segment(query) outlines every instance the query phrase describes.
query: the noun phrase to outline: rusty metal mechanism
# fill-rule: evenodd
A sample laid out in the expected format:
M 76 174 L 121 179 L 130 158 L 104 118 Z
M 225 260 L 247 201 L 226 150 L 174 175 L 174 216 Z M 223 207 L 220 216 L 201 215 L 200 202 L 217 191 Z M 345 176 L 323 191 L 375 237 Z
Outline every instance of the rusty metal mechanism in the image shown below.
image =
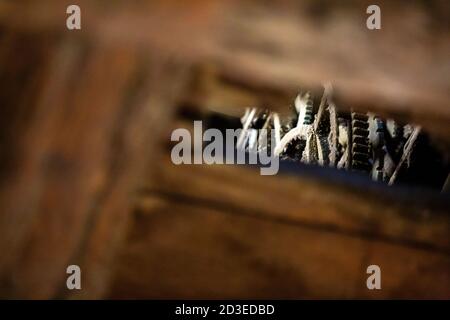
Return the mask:
M 446 191 L 445 183 L 449 170 L 448 154 L 436 148 L 419 125 L 403 124 L 391 119 L 385 120 L 373 113 L 349 112 L 339 111 L 333 102 L 331 86 L 326 86 L 319 105 L 314 107 L 313 98 L 309 92 L 300 93 L 295 99 L 291 115 L 281 118 L 279 114 L 266 110 L 248 109 L 241 120 L 243 130 L 239 138 L 240 144 L 249 149 L 254 147 L 256 130 L 263 129 L 274 130 L 275 139 L 264 144 L 258 143 L 259 151 L 270 150 L 281 159 L 315 165 L 332 167 L 368 175 L 374 180 L 390 184 L 406 184 L 426 186 Z M 270 143 L 276 143 L 273 149 Z

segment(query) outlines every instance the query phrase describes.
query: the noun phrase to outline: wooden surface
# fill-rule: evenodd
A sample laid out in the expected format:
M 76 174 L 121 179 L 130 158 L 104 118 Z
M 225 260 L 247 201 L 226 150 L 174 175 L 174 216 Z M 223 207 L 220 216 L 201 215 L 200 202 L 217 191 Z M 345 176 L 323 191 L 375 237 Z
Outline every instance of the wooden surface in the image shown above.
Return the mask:
M 450 298 L 449 281 L 450 257 L 442 253 L 356 235 L 287 220 L 280 220 L 256 215 L 246 214 L 244 209 L 202 205 L 190 200 L 185 203 L 173 198 L 163 199 L 158 197 L 146 199 L 145 209 L 136 211 L 133 217 L 134 222 L 125 247 L 121 254 L 110 298 L 259 298 Z M 382 272 L 382 291 L 368 291 L 366 285 L 366 267 L 372 264 L 380 265 Z
M 412 206 L 398 201 L 394 203 L 382 195 L 341 187 L 309 177 L 260 176 L 257 170 L 243 167 L 203 166 L 174 166 L 166 156 L 141 192 L 127 240 L 119 259 L 119 264 L 111 295 L 115 298 L 349 298 L 361 297 L 372 298 L 450 298 L 450 246 L 449 239 L 450 223 L 446 210 L 433 210 L 416 203 Z M 365 285 L 366 269 L 370 264 L 378 264 L 383 271 L 383 291 L 368 291 Z
M 449 209 L 432 202 L 409 201 L 407 197 L 400 201 L 382 194 L 337 185 L 311 176 L 266 178 L 245 167 L 176 167 L 168 162 L 170 132 L 173 128 L 190 125 L 179 115 L 187 111 L 199 116 L 215 109 L 240 116 L 245 106 L 262 106 L 283 111 L 301 87 L 321 92 L 320 84 L 331 79 L 336 89 L 336 103 L 342 108 L 367 109 L 423 125 L 444 147 L 450 145 L 449 62 L 448 1 L 433 1 L 429 7 L 420 1 L 407 6 L 382 0 L 383 31 L 370 33 L 365 27 L 365 1 L 355 1 L 348 5 L 283 2 L 276 4 L 230 1 L 195 1 L 186 5 L 179 2 L 78 1 L 82 9 L 82 31 L 69 32 L 65 27 L 67 1 L 51 0 L 43 2 L 29 1 L 0 2 L 0 298 L 141 298 L 180 297 L 349 298 L 450 298 Z M 365 267 L 373 262 L 383 269 L 383 291 L 369 293 L 365 288 Z M 70 264 L 81 265 L 83 290 L 76 292 L 65 290 L 66 268 Z
M 90 270 L 84 278 L 83 297 L 98 297 L 103 294 L 111 257 L 121 240 L 123 227 L 132 207 L 133 191 L 139 178 L 147 167 L 155 142 L 152 136 L 160 133 L 170 115 L 177 89 L 183 85 L 184 67 L 176 67 L 176 63 L 157 55 L 142 55 L 134 49 L 85 45 L 81 40 L 36 39 L 36 47 L 31 47 L 35 60 L 29 60 L 29 52 L 16 55 L 25 44 L 22 38 L 6 34 L 3 39 L 4 47 L 3 65 L 14 62 L 3 74 L 28 81 L 11 83 L 16 86 L 2 92 L 6 97 L 2 106 L 4 114 L 11 113 L 15 118 L 1 118 L 9 122 L 3 128 L 15 142 L 3 146 L 4 158 L 1 199 L 0 248 L 2 255 L 0 270 L 3 297 L 39 298 L 64 297 L 69 293 L 65 289 L 65 268 L 71 263 Z M 28 90 L 32 91 L 25 96 L 28 100 L 22 101 L 16 99 Z M 21 114 L 16 108 L 22 108 Z
M 0 7 L 0 18 L 16 28 L 33 32 L 56 32 L 70 38 L 78 33 L 99 43 L 113 43 L 118 45 L 157 48 L 158 51 L 169 52 L 193 63 L 211 62 L 221 67 L 230 79 L 248 86 L 296 91 L 306 87 L 317 88 L 324 82 L 332 81 L 338 91 L 337 102 L 341 108 L 371 109 L 383 115 L 394 115 L 421 124 L 448 143 L 450 135 L 450 109 L 447 104 L 450 99 L 449 59 L 450 49 L 450 34 L 448 24 L 450 16 L 450 5 L 448 1 L 378 1 L 382 14 L 382 30 L 373 32 L 366 28 L 366 7 L 373 3 L 368 0 L 351 0 L 344 4 L 334 1 L 283 1 L 279 2 L 198 0 L 187 3 L 176 1 L 141 1 L 137 2 L 119 1 L 105 5 L 102 1 L 81 0 L 77 2 L 82 9 L 83 26 L 80 32 L 71 33 L 64 29 L 65 9 L 71 2 L 67 0 L 49 0 L 44 2 L 27 1 L 21 2 L 3 2 Z

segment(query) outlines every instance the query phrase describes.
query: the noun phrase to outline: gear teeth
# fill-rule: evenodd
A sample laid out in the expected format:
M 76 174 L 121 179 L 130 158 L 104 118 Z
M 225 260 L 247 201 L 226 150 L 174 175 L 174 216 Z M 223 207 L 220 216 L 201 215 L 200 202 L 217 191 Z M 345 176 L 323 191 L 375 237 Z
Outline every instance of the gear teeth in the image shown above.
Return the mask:
M 352 115 L 352 121 L 355 120 L 359 120 L 363 122 L 367 122 L 368 120 L 368 116 L 365 114 L 358 113 L 352 112 L 351 117 Z
M 365 114 L 361 114 L 353 112 L 351 114 L 352 123 L 351 121 L 352 131 L 352 155 L 351 166 L 353 170 L 368 172 L 372 169 L 370 161 L 369 129 L 368 116 Z
M 312 124 L 314 119 L 313 104 L 312 100 L 309 98 L 308 98 L 305 115 L 303 124 L 306 125 L 310 125 Z
M 369 128 L 369 123 L 367 121 L 355 120 L 353 122 L 353 126 L 357 128 L 367 129 L 366 130 Z
M 362 137 L 366 138 L 367 137 L 368 139 L 369 132 L 368 130 L 363 128 L 355 127 L 355 123 L 353 121 L 352 125 L 353 127 L 352 131 L 353 135 Z
M 356 153 L 369 154 L 369 146 L 365 144 L 353 143 L 352 150 Z
M 367 138 L 359 136 L 354 136 L 353 139 L 353 143 L 360 145 L 368 145 L 369 142 Z
M 339 169 L 363 173 L 373 180 L 390 184 L 409 182 L 423 182 L 424 186 L 433 186 L 440 187 L 444 193 L 449 191 L 448 182 L 448 155 L 440 153 L 431 143 L 431 137 L 422 132 L 420 126 L 398 123 L 391 119 L 384 120 L 374 113 L 359 113 L 354 110 L 338 112 L 330 90 L 330 86 L 326 86 L 318 107 L 314 105 L 315 100 L 309 92 L 302 91 L 297 95 L 291 108 L 291 113 L 280 118 L 280 114 L 254 108 L 246 108 L 244 116 L 240 120 L 243 129 L 237 140 L 236 149 L 250 151 L 264 152 L 269 152 L 271 156 L 286 160 L 321 166 L 333 167 Z M 433 172 L 428 174 L 429 166 Z M 235 124 L 227 121 L 223 124 Z
M 353 161 L 352 164 L 352 169 L 356 171 L 361 171 L 365 172 L 370 171 L 371 167 L 372 166 L 368 163 L 367 162 Z
M 356 162 L 368 162 L 369 156 L 367 153 L 357 152 L 353 152 L 353 157 L 352 159 Z

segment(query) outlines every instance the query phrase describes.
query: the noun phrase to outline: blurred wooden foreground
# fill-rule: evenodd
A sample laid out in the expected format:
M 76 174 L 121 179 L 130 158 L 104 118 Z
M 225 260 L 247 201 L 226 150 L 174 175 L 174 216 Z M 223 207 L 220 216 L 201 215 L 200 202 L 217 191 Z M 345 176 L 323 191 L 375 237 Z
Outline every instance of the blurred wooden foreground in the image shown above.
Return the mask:
M 300 88 L 318 88 L 323 81 L 332 81 L 337 89 L 337 104 L 344 108 L 367 109 L 423 125 L 444 147 L 450 145 L 450 102 L 448 4 L 444 1 L 406 5 L 382 1 L 383 30 L 372 33 L 365 28 L 367 2 L 358 1 L 346 6 L 325 2 L 323 8 L 308 1 L 300 5 L 287 0 L 275 5 L 237 2 L 195 1 L 191 3 L 79 1 L 83 14 L 83 30 L 73 33 L 65 29 L 65 1 L 0 3 L 0 144 L 0 297 L 12 298 L 345 298 L 349 297 L 404 298 L 450 298 L 450 222 L 447 209 L 428 203 L 397 201 L 366 191 L 346 188 L 309 177 L 260 177 L 257 171 L 239 167 L 173 166 L 169 161 L 168 139 L 173 128 L 190 124 L 180 117 L 180 106 L 202 113 L 208 108 L 240 114 L 245 106 L 265 106 L 282 111 Z M 82 266 L 82 291 L 72 292 L 65 288 L 65 268 L 71 263 Z M 365 286 L 366 266 L 377 263 L 382 269 L 382 291 L 368 291 Z

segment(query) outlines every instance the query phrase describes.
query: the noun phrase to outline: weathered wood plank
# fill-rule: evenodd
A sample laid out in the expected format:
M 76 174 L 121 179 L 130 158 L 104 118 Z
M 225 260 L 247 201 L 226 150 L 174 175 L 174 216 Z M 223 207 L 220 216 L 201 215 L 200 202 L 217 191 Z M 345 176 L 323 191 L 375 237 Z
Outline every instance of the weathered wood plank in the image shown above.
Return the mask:
M 13 88 L 1 92 L 9 98 L 3 101 L 2 110 L 16 116 L 15 125 L 6 127 L 7 144 L 3 146 L 4 157 L 11 161 L 12 166 L 1 166 L 5 173 L 1 191 L 0 206 L 0 250 L 3 254 L 0 264 L 0 271 L 2 287 L 2 295 L 13 292 L 16 285 L 11 273 L 20 257 L 29 230 L 36 219 L 37 211 L 46 209 L 39 207 L 43 181 L 43 177 L 46 173 L 45 166 L 45 160 L 51 137 L 51 127 L 55 124 L 55 120 L 61 113 L 62 98 L 70 87 L 68 75 L 72 73 L 79 63 L 78 52 L 71 41 L 63 45 L 53 40 L 47 49 L 43 38 L 37 38 L 35 42 L 27 43 L 23 49 L 27 49 L 24 59 L 37 66 L 42 70 L 40 74 L 27 73 L 23 74 L 15 73 L 16 77 L 30 77 L 31 81 L 41 82 L 37 93 L 28 97 L 33 99 L 23 106 L 19 95 Z M 11 56 L 4 56 L 3 65 L 20 65 L 20 54 L 11 51 Z M 11 32 L 12 41 L 22 41 L 24 36 Z M 49 54 L 43 60 L 38 53 L 42 50 L 50 50 Z M 26 84 L 10 82 L 20 89 L 23 84 L 26 89 Z M 14 122 L 11 117 L 6 117 L 1 120 Z M 16 63 L 11 63 L 13 54 L 17 57 Z M 29 53 L 34 54 L 35 60 L 29 60 Z M 21 119 L 19 110 L 23 110 Z M 19 44 L 24 47 L 24 42 Z M 11 49 L 16 48 L 11 44 Z
M 125 108 L 114 135 L 114 148 L 110 151 L 111 159 L 109 164 L 110 168 L 109 180 L 97 205 L 95 223 L 87 229 L 91 232 L 86 235 L 85 242 L 80 245 L 74 259 L 84 270 L 88 270 L 84 279 L 84 287 L 82 291 L 68 294 L 70 298 L 78 298 L 88 299 L 104 297 L 108 291 L 116 255 L 123 242 L 124 232 L 128 225 L 130 216 L 135 204 L 137 191 L 145 172 L 150 172 L 157 167 L 150 166 L 155 160 L 155 151 L 160 149 L 158 137 L 166 133 L 166 126 L 172 118 L 175 110 L 175 104 L 188 79 L 188 66 L 181 65 L 170 57 L 159 56 L 155 54 L 151 56 L 151 63 L 146 58 L 139 66 L 133 88 L 127 90 L 130 100 L 125 101 Z M 64 295 L 67 291 L 64 287 L 60 294 Z
M 68 32 L 64 24 L 66 0 L 0 2 L 0 114 L 0 175 L 0 296 L 23 298 L 97 298 L 107 295 L 117 251 L 121 246 L 135 199 L 140 207 L 121 257 L 111 297 L 164 297 L 250 297 L 256 293 L 257 297 L 374 297 L 364 289 L 365 264 L 379 263 L 386 272 L 387 289 L 379 297 L 449 297 L 449 280 L 450 224 L 446 210 L 425 205 L 412 206 L 405 200 L 394 202 L 375 193 L 343 188 L 311 178 L 262 177 L 248 168 L 226 167 L 173 167 L 160 147 L 169 141 L 171 117 L 180 96 L 199 106 L 221 109 L 230 105 L 239 115 L 242 107 L 254 104 L 283 109 L 300 87 L 316 87 L 323 81 L 332 80 L 336 89 L 336 102 L 340 107 L 374 111 L 419 123 L 442 140 L 450 142 L 448 54 L 448 1 L 436 1 L 425 11 L 423 2 L 403 6 L 382 0 L 383 32 L 369 33 L 364 26 L 366 1 L 354 1 L 354 7 L 337 5 L 316 6 L 314 1 L 286 1 L 281 5 L 245 4 L 235 1 L 197 1 L 193 4 L 152 1 L 111 3 L 107 10 L 100 2 L 82 0 L 83 31 Z M 190 93 L 181 94 L 185 82 L 185 65 L 213 65 L 217 70 Z M 83 266 L 83 291 L 71 295 L 65 289 L 65 266 L 73 263 Z M 185 274 L 172 264 L 174 252 L 179 255 Z M 138 185 L 144 185 L 141 194 L 134 193 Z M 212 267 L 211 278 L 201 278 Z M 154 209 L 147 201 L 161 203 Z
M 37 110 L 35 128 L 30 132 L 29 145 L 26 150 L 31 156 L 27 160 L 34 169 L 33 173 L 24 177 L 23 186 L 25 192 L 11 200 L 17 203 L 8 213 L 18 215 L 25 215 L 17 207 L 26 204 L 28 232 L 21 246 L 21 253 L 7 276 L 15 279 L 11 294 L 18 297 L 31 298 L 49 298 L 54 295 L 65 278 L 65 268 L 72 263 L 71 256 L 78 246 L 86 229 L 86 225 L 95 213 L 98 198 L 108 185 L 109 165 L 110 144 L 114 142 L 114 123 L 122 108 L 121 95 L 133 69 L 132 51 L 122 50 L 117 51 L 100 49 L 90 52 L 88 61 L 82 66 L 74 65 L 70 73 L 63 74 L 63 81 L 67 81 L 57 95 L 50 89 L 40 102 L 42 109 Z M 61 68 L 68 61 L 63 58 L 55 65 L 56 69 Z M 62 46 L 61 51 L 74 49 Z M 14 226 L 7 225 L 6 228 L 14 230 Z M 62 84 L 54 83 L 57 87 Z M 29 185 L 35 186 L 30 190 Z
M 226 207 L 276 219 L 283 219 L 325 229 L 332 229 L 347 233 L 355 233 L 361 237 L 380 238 L 386 241 L 403 242 L 407 245 L 429 247 L 439 251 L 450 252 L 450 240 L 448 236 L 450 229 L 450 221 L 445 207 L 433 209 L 430 203 L 421 205 L 419 199 L 398 198 L 394 199 L 387 196 L 388 192 L 376 192 L 369 189 L 363 190 L 327 182 L 323 179 L 316 179 L 311 176 L 261 176 L 256 168 L 221 165 L 204 166 L 194 165 L 176 166 L 171 163 L 169 157 L 165 156 L 158 161 L 159 167 L 148 180 L 143 194 L 177 194 L 181 199 L 190 198 L 219 207 Z
M 145 199 L 136 211 L 126 244 L 121 254 L 111 294 L 112 298 L 335 298 L 365 297 L 370 298 L 448 298 L 450 294 L 449 280 L 450 260 L 448 255 L 355 237 L 247 215 L 229 208 L 213 208 L 195 203 L 180 202 L 177 198 L 163 198 L 155 196 Z M 382 269 L 382 290 L 375 292 L 366 289 L 366 267 L 372 263 L 378 264 Z
M 36 53 L 36 61 L 17 60 L 10 68 L 14 76 L 30 80 L 24 83 L 15 83 L 11 90 L 1 92 L 5 97 L 2 121 L 10 120 L 12 124 L 2 127 L 5 136 L 15 140 L 6 139 L 1 169 L 4 177 L 0 197 L 1 214 L 0 219 L 0 295 L 5 297 L 36 298 L 70 297 L 65 287 L 66 267 L 71 264 L 81 265 L 87 271 L 83 283 L 84 289 L 79 297 L 100 298 L 107 288 L 110 267 L 133 203 L 137 183 L 147 169 L 154 151 L 167 122 L 171 119 L 178 93 L 184 86 L 187 68 L 169 56 L 162 54 L 140 54 L 136 49 L 113 46 L 98 46 L 82 37 L 71 39 L 54 39 L 50 49 L 47 39 L 43 38 L 25 46 L 29 49 L 24 58 Z M 24 45 L 21 41 L 26 35 L 12 33 L 10 50 L 4 54 L 1 64 L 8 65 L 8 59 L 17 54 L 14 50 Z M 17 85 L 25 97 L 21 100 Z M 7 68 L 2 75 L 8 76 Z M 8 117 L 8 111 L 15 117 Z
M 336 103 L 343 108 L 370 109 L 384 116 L 400 116 L 406 121 L 416 122 L 448 142 L 450 134 L 449 83 L 448 73 L 450 45 L 448 27 L 449 2 L 445 1 L 409 2 L 380 1 L 376 3 L 382 8 L 382 30 L 372 32 L 365 27 L 366 9 L 371 2 L 367 0 L 353 1 L 349 4 L 327 1 L 323 2 L 311 1 L 285 1 L 281 4 L 257 3 L 242 4 L 238 1 L 197 1 L 189 6 L 176 2 L 159 2 L 145 1 L 132 5 L 117 3 L 105 10 L 91 1 L 78 1 L 83 10 L 83 34 L 101 42 L 141 46 L 157 44 L 164 51 L 183 52 L 184 58 L 193 62 L 213 62 L 221 65 L 230 78 L 256 86 L 296 90 L 300 87 L 316 87 L 325 81 L 332 81 L 337 90 Z M 4 3 L 0 9 L 0 18 L 7 24 L 27 30 L 63 30 L 62 19 L 66 3 L 59 1 L 48 1 L 44 3 Z

